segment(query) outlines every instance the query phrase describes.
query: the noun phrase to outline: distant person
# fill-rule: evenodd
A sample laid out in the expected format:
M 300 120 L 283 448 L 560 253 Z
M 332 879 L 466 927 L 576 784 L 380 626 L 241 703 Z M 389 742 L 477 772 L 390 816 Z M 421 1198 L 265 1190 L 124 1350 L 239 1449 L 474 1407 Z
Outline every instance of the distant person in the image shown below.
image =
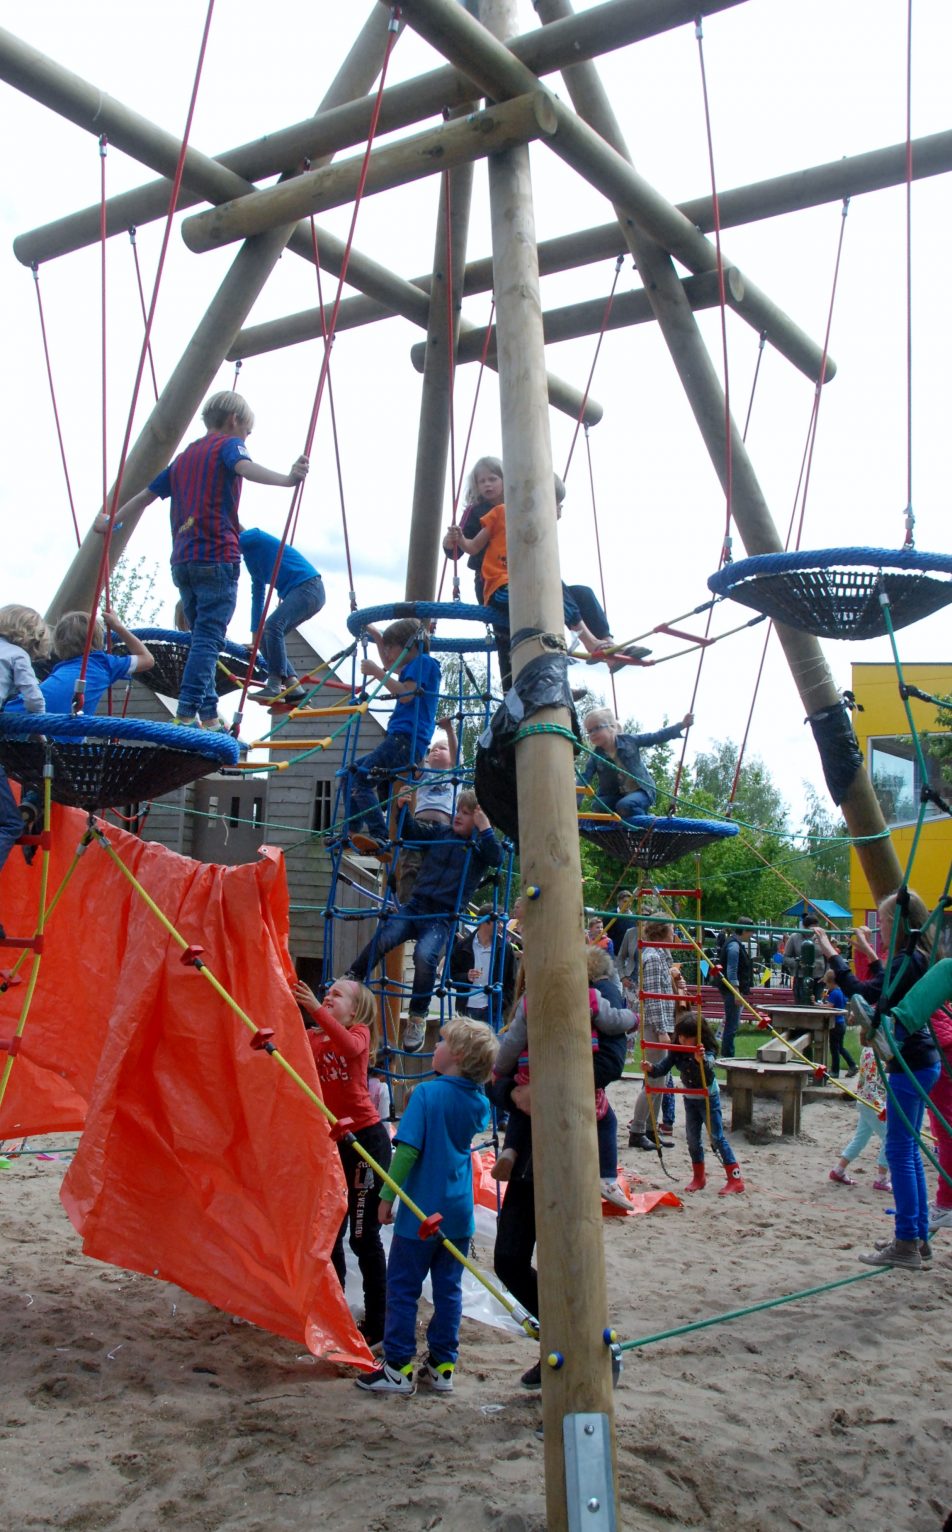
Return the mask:
M 33 668 L 33 662 L 44 658 L 50 653 L 50 635 L 46 622 L 33 608 L 17 605 L 8 605 L 0 608 L 0 708 L 5 708 L 12 699 L 20 699 L 25 712 L 41 715 L 45 710 L 45 700 Z M 13 847 L 24 832 L 24 821 L 5 774 L 0 770 L 0 870 L 4 866 Z M 0 924 L 0 938 L 6 934 Z
M 641 1004 L 642 1057 L 650 1063 L 661 1057 L 673 1039 L 676 991 L 672 976 L 673 962 L 670 949 L 667 945 L 645 945 L 642 958 L 643 988 L 648 994 Z M 654 1133 L 648 1133 L 649 1121 L 654 1126 L 655 1119 L 649 1095 L 644 1086 L 636 1100 L 633 1116 L 629 1126 L 629 1147 L 650 1151 L 656 1148 Z M 644 939 L 646 944 L 657 943 L 665 944 L 674 942 L 674 925 L 666 920 L 652 919 L 644 923 Z M 664 1121 L 664 1105 L 662 1101 L 662 1123 L 659 1141 L 662 1147 L 673 1147 L 673 1141 L 668 1136 L 673 1126 L 674 1097 L 670 1096 L 672 1120 Z
M 485 905 L 476 911 L 476 924 L 472 930 L 459 935 L 451 950 L 449 964 L 450 981 L 456 992 L 456 1012 L 484 1022 L 498 1030 L 513 1001 L 516 981 L 516 957 L 512 946 L 506 937 L 502 921 L 490 905 Z
M 258 528 L 241 528 L 239 539 L 241 554 L 252 580 L 251 635 L 256 634 L 273 576 L 278 603 L 266 619 L 261 640 L 261 653 L 268 672 L 265 686 L 254 694 L 254 701 L 265 705 L 278 699 L 293 706 L 303 701 L 308 693 L 300 685 L 288 658 L 285 637 L 288 632 L 319 613 L 325 604 L 325 590 L 320 573 L 297 549 L 286 543 L 282 550 L 280 539 Z M 273 570 L 280 554 L 276 577 Z
M 259 484 L 291 489 L 305 478 L 309 465 L 306 456 L 298 457 L 286 475 L 252 462 L 244 441 L 254 426 L 254 415 L 244 397 L 229 390 L 211 395 L 201 412 L 206 434 L 190 445 L 143 490 L 119 507 L 114 525 L 118 527 L 125 516 L 139 513 L 159 498 L 171 500 L 172 577 L 179 590 L 192 637 L 180 687 L 175 722 L 192 725 L 197 715 L 201 727 L 228 732 L 218 715 L 218 698 L 214 683 L 219 654 L 236 607 L 241 558 L 237 513 L 243 479 Z M 101 512 L 94 524 L 94 530 L 104 534 L 109 526 L 109 516 Z
M 837 983 L 835 973 L 830 969 L 824 973 L 824 989 L 822 1004 L 834 1011 L 830 1034 L 831 1067 L 830 1072 L 832 1078 L 838 1079 L 840 1074 L 841 1060 L 846 1066 L 845 1072 L 847 1079 L 857 1074 L 858 1066 L 846 1046 L 846 1014 L 847 998 Z
M 885 1193 L 892 1191 L 885 1151 L 886 1119 L 886 1092 L 878 1071 L 875 1054 L 870 1043 L 869 1028 L 864 1026 L 860 1029 L 861 1047 L 857 1078 L 855 1086 L 858 1113 L 855 1131 L 838 1158 L 836 1165 L 829 1172 L 829 1180 L 851 1187 L 857 1183 L 848 1175 L 848 1167 L 861 1153 L 871 1136 L 876 1136 L 878 1145 L 876 1177 L 872 1184 L 874 1190 Z
M 720 972 L 717 986 L 721 994 L 725 1018 L 720 1045 L 722 1058 L 734 1058 L 735 1042 L 740 1023 L 741 1003 L 735 991 L 744 996 L 751 990 L 753 979 L 753 966 L 749 951 L 750 922 L 741 918 L 732 930 L 723 934 L 717 951 L 717 961 Z
M 589 920 L 586 932 L 586 946 L 602 948 L 609 956 L 613 956 L 615 948 L 611 938 L 605 932 L 603 919 L 598 916 L 594 916 Z
M 815 934 L 821 924 L 819 915 L 808 909 L 802 916 L 800 928 L 788 937 L 783 948 L 783 967 L 794 989 L 794 1001 L 800 1004 L 813 1004 L 818 997 L 827 965 L 826 960 L 815 941 Z M 814 947 L 814 956 L 811 963 L 809 956 L 809 945 Z M 804 944 L 808 944 L 807 955 L 803 954 Z
M 712 1146 L 723 1164 L 728 1179 L 717 1195 L 745 1192 L 745 1186 L 736 1156 L 724 1133 L 719 1088 L 715 1070 L 717 1043 L 709 1024 L 693 1015 L 683 1014 L 674 1023 L 674 1040 L 679 1050 L 695 1046 L 696 1052 L 674 1051 L 655 1059 L 654 1054 L 645 1056 L 643 1068 L 647 1078 L 659 1078 L 674 1069 L 680 1074 L 684 1087 L 693 1090 L 706 1090 L 708 1095 L 684 1096 L 686 1134 L 693 1175 L 685 1190 L 692 1193 L 703 1190 L 706 1185 L 706 1176 L 703 1137 L 705 1128 L 709 1120 Z

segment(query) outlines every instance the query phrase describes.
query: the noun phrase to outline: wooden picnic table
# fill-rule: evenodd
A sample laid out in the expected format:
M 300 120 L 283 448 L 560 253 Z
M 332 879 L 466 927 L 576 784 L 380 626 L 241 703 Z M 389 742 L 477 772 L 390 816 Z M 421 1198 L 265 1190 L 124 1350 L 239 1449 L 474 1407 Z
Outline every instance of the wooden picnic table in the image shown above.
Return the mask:
M 794 1038 L 808 1032 L 811 1036 L 809 1054 L 815 1064 L 822 1064 L 829 1068 L 831 1063 L 830 1036 L 836 1012 L 831 1008 L 823 1006 L 773 1005 L 768 1003 L 760 1005 L 759 1009 L 768 1016 L 773 1026 L 787 1038 Z
M 791 1062 L 772 1064 L 743 1059 L 722 1059 L 717 1065 L 725 1070 L 732 1103 L 731 1124 L 732 1131 L 750 1124 L 752 1120 L 754 1095 L 762 1095 L 780 1098 L 782 1107 L 781 1132 L 786 1136 L 800 1133 L 803 1090 L 806 1083 L 813 1078 L 813 1066 Z

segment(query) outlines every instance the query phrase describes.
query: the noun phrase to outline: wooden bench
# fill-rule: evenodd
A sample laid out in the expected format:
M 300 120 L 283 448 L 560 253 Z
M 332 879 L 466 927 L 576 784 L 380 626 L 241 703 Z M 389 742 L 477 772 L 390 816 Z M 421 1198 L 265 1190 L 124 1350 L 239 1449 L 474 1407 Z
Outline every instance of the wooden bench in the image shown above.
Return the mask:
M 830 1007 L 807 1007 L 792 1005 L 777 1006 L 769 1003 L 761 1007 L 776 1029 L 792 1039 L 805 1032 L 810 1034 L 809 1055 L 814 1062 L 829 1067 L 831 1059 L 830 1039 L 835 1013 Z
M 795 1063 L 772 1064 L 747 1060 L 726 1059 L 718 1062 L 727 1074 L 727 1087 L 732 1095 L 731 1131 L 751 1124 L 754 1095 L 780 1098 L 782 1107 L 781 1130 L 785 1136 L 800 1133 L 803 1089 L 808 1080 L 812 1079 L 814 1072 L 811 1066 Z

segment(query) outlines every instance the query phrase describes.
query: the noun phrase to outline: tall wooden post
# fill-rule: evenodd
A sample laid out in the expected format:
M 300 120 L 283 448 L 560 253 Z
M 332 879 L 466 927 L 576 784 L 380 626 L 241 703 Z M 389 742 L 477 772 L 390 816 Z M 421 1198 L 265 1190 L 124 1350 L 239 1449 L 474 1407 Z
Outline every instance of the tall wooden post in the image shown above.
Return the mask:
M 532 1100 L 533 1159 L 543 1358 L 556 1353 L 565 1359 L 558 1371 L 542 1364 L 547 1526 L 554 1532 L 569 1528 L 563 1435 L 582 1411 L 601 1418 L 610 1483 L 615 1475 L 610 1355 L 603 1339 L 607 1311 L 591 1066 L 590 1020 L 582 931 L 583 914 L 572 740 L 560 732 L 527 736 L 516 748 L 521 867 L 524 886 L 537 886 L 539 898 L 527 900 L 524 926 Z M 497 315 L 503 460 L 505 465 L 510 608 L 513 632 L 527 627 L 561 637 L 564 632 L 535 231 L 528 151 L 521 147 L 489 160 L 492 239 Z M 516 0 L 480 0 L 480 19 L 499 37 L 514 32 Z M 531 722 L 568 730 L 569 712 L 560 706 L 537 713 Z M 543 650 L 535 640 L 513 649 L 514 675 Z
M 443 174 L 430 289 L 430 310 L 423 368 L 423 378 L 405 592 L 408 600 L 433 600 L 435 595 L 452 411 L 452 372 L 459 329 L 459 317 L 471 201 L 473 166 L 467 165 Z
M 725 489 L 728 483 L 724 392 L 670 257 L 630 219 L 618 218 L 718 477 Z M 902 872 L 890 839 L 861 839 L 882 834 L 886 824 L 864 767 L 860 767 L 841 806 L 851 836 L 860 837 L 856 850 L 877 900 L 899 886 Z M 739 432 L 731 420 L 732 514 L 749 555 L 782 550 L 782 544 Z M 840 699 L 820 644 L 814 636 L 777 623 L 776 631 L 807 714 L 837 706 Z M 577 111 L 622 157 L 631 158 L 595 65 L 586 63 L 564 70 L 564 80 Z M 536 9 L 546 24 L 573 15 L 570 0 L 535 0 Z
M 283 250 L 293 226 L 287 226 L 245 242 L 128 455 L 122 480 L 122 495 L 124 500 L 140 491 L 168 463 L 200 405 L 231 344 Z M 325 96 L 321 107 L 331 106 L 367 91 L 379 72 L 386 44 L 388 17 L 382 6 L 376 6 Z M 102 538 L 90 530 L 76 554 L 46 614 L 51 621 L 70 609 L 88 610 L 93 601 L 103 546 Z M 139 518 L 129 515 L 110 541 L 110 560 L 114 564 L 130 539 Z M 110 502 L 115 486 L 109 487 Z

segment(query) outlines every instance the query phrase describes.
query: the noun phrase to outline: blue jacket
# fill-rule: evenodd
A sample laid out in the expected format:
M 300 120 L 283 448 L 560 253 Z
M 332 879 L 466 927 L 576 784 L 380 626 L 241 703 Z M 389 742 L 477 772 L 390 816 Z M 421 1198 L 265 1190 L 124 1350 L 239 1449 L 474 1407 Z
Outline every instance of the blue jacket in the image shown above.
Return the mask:
M 239 536 L 241 555 L 252 579 L 252 599 L 251 632 L 256 631 L 263 607 L 265 594 L 270 584 L 275 561 L 280 547 L 280 540 L 258 528 L 247 528 Z M 279 598 L 283 600 L 294 588 L 318 576 L 318 571 L 298 550 L 286 544 L 282 555 L 275 586 Z
M 587 785 L 597 777 L 597 795 L 603 805 L 610 809 L 624 796 L 639 789 L 647 793 L 649 806 L 654 803 L 656 795 L 655 786 L 641 755 L 641 747 L 651 747 L 681 737 L 684 725 L 680 722 L 654 732 L 634 735 L 618 734 L 616 738 L 617 762 L 604 757 L 591 757 L 582 772 L 582 779 Z
M 501 848 L 490 827 L 466 837 L 459 836 L 449 827 L 415 820 L 408 815 L 403 824 L 402 839 L 407 844 L 422 842 L 422 864 L 408 908 L 425 906 L 428 911 L 451 914 L 467 903 L 490 869 L 501 864 Z

